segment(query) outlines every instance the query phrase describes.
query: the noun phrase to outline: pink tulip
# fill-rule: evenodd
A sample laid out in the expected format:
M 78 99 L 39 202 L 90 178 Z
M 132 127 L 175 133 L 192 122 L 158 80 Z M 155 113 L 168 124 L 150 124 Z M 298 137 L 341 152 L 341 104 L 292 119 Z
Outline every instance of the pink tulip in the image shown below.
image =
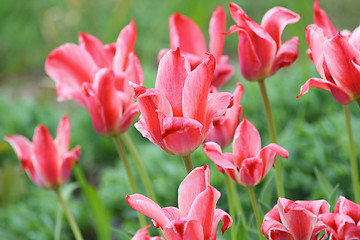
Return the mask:
M 196 68 L 200 63 L 206 59 L 207 46 L 203 34 L 197 25 L 189 18 L 178 13 L 175 13 L 170 17 L 169 22 L 170 44 L 171 49 L 175 49 L 180 48 L 181 53 L 188 59 L 192 70 Z M 224 9 L 221 7 L 217 7 L 212 16 L 210 21 L 209 28 L 210 41 L 209 45 L 210 53 L 216 58 L 216 66 L 214 76 L 212 81 L 212 85 L 219 88 L 229 80 L 233 72 L 233 67 L 228 64 L 228 55 L 222 55 L 225 41 L 226 15 Z M 169 50 L 167 49 L 162 49 L 159 54 L 158 59 L 160 60 L 164 54 Z
M 360 205 L 357 204 L 341 196 L 338 201 L 335 207 L 334 213 L 328 213 L 322 214 L 318 217 L 322 224 L 325 224 L 327 230 L 330 234 L 330 240 L 360 240 Z
M 223 221 L 222 233 L 231 226 L 232 222 L 230 215 L 220 209 L 215 209 L 215 206 L 221 194 L 214 188 L 210 184 L 210 170 L 208 166 L 203 166 L 195 169 L 183 180 L 178 189 L 178 202 L 179 208 L 171 207 L 162 208 L 150 199 L 140 194 L 127 195 L 127 201 L 129 205 L 137 211 L 153 219 L 155 226 L 160 228 L 166 240 L 180 240 L 184 239 L 199 240 L 216 240 L 216 229 L 219 221 Z
M 144 228 L 138 230 L 136 234 L 135 234 L 131 240 L 161 240 L 164 238 L 160 237 L 149 237 L 148 234 L 148 228 L 151 226 L 149 225 Z
M 58 126 L 56 139 L 54 140 L 45 126 L 39 125 L 35 130 L 32 144 L 26 137 L 19 135 L 6 136 L 4 139 L 10 143 L 21 162 L 22 166 L 22 170 L 25 170 L 34 183 L 39 186 L 46 189 L 57 189 L 69 179 L 71 172 L 73 162 L 78 163 L 81 150 L 80 146 L 76 146 L 73 150 L 69 151 L 70 137 L 70 122 L 68 117 L 64 116 L 60 121 Z
M 134 92 L 128 81 L 138 84 L 142 84 L 143 80 L 143 74 L 139 60 L 134 51 L 134 47 L 136 39 L 136 26 L 134 20 L 120 32 L 116 43 L 112 43 L 104 46 L 97 38 L 91 35 L 83 33 L 79 33 L 79 46 L 77 45 L 68 43 L 57 48 L 51 52 L 46 61 L 45 66 L 45 70 L 50 77 L 55 80 L 58 99 L 61 101 L 71 99 L 87 109 L 92 117 L 93 124 L 95 129 L 99 134 L 106 135 L 114 135 L 119 134 L 127 130 L 127 129 L 138 113 L 138 109 L 134 103 Z
M 296 202 L 283 198 L 279 198 L 277 203 L 264 217 L 262 227 L 262 231 L 268 240 L 278 240 L 284 239 L 299 240 L 316 240 L 319 233 L 325 230 L 325 226 L 323 225 L 317 224 L 318 220 L 318 215 L 329 212 L 330 205 L 325 200 L 309 201 L 296 201 Z M 327 238 L 326 234 L 321 239 Z
M 228 109 L 224 115 L 214 118 L 213 123 L 214 128 L 211 129 L 203 142 L 214 142 L 220 145 L 222 149 L 223 149 L 230 144 L 233 138 L 236 129 L 240 121 L 242 114 L 242 107 L 240 104 L 243 94 L 244 89 L 242 83 L 237 83 L 237 86 L 234 92 L 234 102 L 232 107 Z
M 300 20 L 300 15 L 296 14 L 285 8 L 279 7 L 275 7 L 269 10 L 264 16 L 260 25 L 253 20 L 249 18 L 243 10 L 239 6 L 234 3 L 230 3 L 229 6 L 232 17 L 237 25 L 232 26 L 229 33 L 237 32 L 239 39 L 238 49 L 240 69 L 244 78 L 250 81 L 261 81 L 277 72 L 282 67 L 290 66 L 296 59 L 298 55 L 298 38 L 295 37 L 281 44 L 281 35 L 283 30 L 287 24 L 295 23 Z
M 198 67 L 191 71 L 189 62 L 180 53 L 180 49 L 175 50 L 171 50 L 163 56 L 160 61 L 156 80 L 155 89 L 146 89 L 145 87 L 135 86 L 138 101 L 141 114 L 139 120 L 134 126 L 142 133 L 142 135 L 169 153 L 175 155 L 186 156 L 193 152 L 203 141 L 207 133 L 212 126 L 213 119 L 218 116 L 223 115 L 228 107 L 231 107 L 232 101 L 232 95 L 229 93 L 209 93 L 210 86 L 214 71 L 215 65 L 215 58 L 210 54 Z
M 212 142 L 208 142 L 203 145 L 203 149 L 206 155 L 217 165 L 218 169 L 222 170 L 236 182 L 244 186 L 249 187 L 257 185 L 265 176 L 273 165 L 276 159 L 276 153 L 285 158 L 288 158 L 288 152 L 283 148 L 276 144 L 270 144 L 261 149 L 261 141 L 260 136 L 255 126 L 248 121 L 244 116 L 242 121 L 236 129 L 233 142 L 233 153 L 222 153 L 221 147 L 216 143 Z

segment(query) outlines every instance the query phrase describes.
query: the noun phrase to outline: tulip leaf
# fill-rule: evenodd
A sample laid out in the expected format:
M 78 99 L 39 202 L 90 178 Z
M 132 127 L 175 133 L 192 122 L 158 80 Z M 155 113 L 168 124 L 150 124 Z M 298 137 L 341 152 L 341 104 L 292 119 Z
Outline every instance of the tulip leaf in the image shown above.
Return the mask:
M 320 184 L 323 191 L 327 198 L 329 199 L 333 188 L 332 189 L 331 185 L 325 176 L 316 168 L 314 168 L 315 173 L 319 183 Z
M 244 222 L 242 221 L 238 218 L 237 224 L 236 227 L 236 239 L 248 240 L 248 236 L 247 229 Z
M 332 209 L 334 209 L 338 198 L 338 194 L 337 194 L 339 186 L 341 185 L 337 184 L 332 190 L 328 198 L 328 201 Z
M 268 209 L 269 207 L 267 206 L 271 206 L 271 201 L 273 197 L 274 193 L 274 186 L 275 186 L 274 182 L 274 178 L 275 178 L 274 174 L 271 174 L 266 180 L 264 185 L 262 186 L 258 202 L 262 203 L 265 207 L 266 205 Z

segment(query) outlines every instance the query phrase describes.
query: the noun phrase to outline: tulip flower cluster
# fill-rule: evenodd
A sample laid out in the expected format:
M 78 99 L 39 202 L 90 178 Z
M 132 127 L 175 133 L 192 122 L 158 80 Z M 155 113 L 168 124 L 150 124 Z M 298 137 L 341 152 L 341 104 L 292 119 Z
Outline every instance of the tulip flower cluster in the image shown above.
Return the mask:
M 112 137 L 124 166 L 132 192 L 123 194 L 129 206 L 138 212 L 140 226 L 132 240 L 215 240 L 217 236 L 217 226 L 222 221 L 221 234 L 230 228 L 232 240 L 238 239 L 238 228 L 250 233 L 252 222 L 236 222 L 251 217 L 244 214 L 249 211 L 242 211 L 235 184 L 248 188 L 260 239 L 314 240 L 319 239 L 342 240 L 360 239 L 360 195 L 355 150 L 347 104 L 357 100 L 360 105 L 360 27 L 352 31 L 337 31 L 324 11 L 319 7 L 319 0 L 314 1 L 314 23 L 306 27 L 305 34 L 309 47 L 308 54 L 321 78 L 310 78 L 301 88 L 298 98 L 308 92 L 310 87 L 320 88 L 331 92 L 336 101 L 344 105 L 349 135 L 352 175 L 356 203 L 341 196 L 336 203 L 334 212 L 330 213 L 330 204 L 325 200 L 293 201 L 285 198 L 280 157 L 287 159 L 292 155 L 277 143 L 275 127 L 265 86 L 265 79 L 275 74 L 282 68 L 292 65 L 298 56 L 298 36 L 282 42 L 282 32 L 287 25 L 297 23 L 301 16 L 283 7 L 275 7 L 266 12 L 260 24 L 251 19 L 240 6 L 234 3 L 229 3 L 229 10 L 235 24 L 226 31 L 226 11 L 218 6 L 213 13 L 209 25 L 210 42 L 207 48 L 205 38 L 197 24 L 189 18 L 179 13 L 174 13 L 169 19 L 170 49 L 160 49 L 158 56 L 158 68 L 154 88 L 143 87 L 144 75 L 140 62 L 134 50 L 137 34 L 135 19 L 120 32 L 116 42 L 105 45 L 91 34 L 79 33 L 79 44 L 66 43 L 51 52 L 45 62 L 45 72 L 56 82 L 56 92 L 59 101 L 73 100 L 89 112 L 95 130 L 98 134 Z M 69 180 L 73 163 L 79 164 L 80 146 L 69 151 L 70 141 L 70 119 L 65 115 L 60 121 L 55 141 L 45 126 L 39 125 L 35 130 L 32 142 L 20 135 L 10 135 L 4 138 L 13 148 L 27 174 L 36 185 L 56 192 L 63 207 L 76 240 L 83 240 L 82 235 L 58 189 Z M 167 153 L 182 157 L 188 173 L 180 184 L 178 190 L 178 206 L 161 208 L 158 204 L 149 179 L 134 145 L 126 133 L 140 114 L 134 126 L 142 135 Z M 238 37 L 238 61 L 243 78 L 259 84 L 269 128 L 270 142 L 263 149 L 259 130 L 244 116 L 242 96 L 246 90 L 239 81 L 232 93 L 218 91 L 233 75 L 233 66 L 229 65 L 229 56 L 223 54 L 226 34 L 236 33 Z M 190 155 L 201 146 L 204 153 L 224 176 L 230 213 L 215 207 L 222 193 L 210 185 L 210 167 L 206 165 L 194 168 Z M 271 185 L 271 178 L 265 177 L 275 166 L 276 184 L 278 194 L 277 203 L 262 219 L 254 189 L 265 179 Z M 149 196 L 141 195 L 135 180 L 122 141 L 132 154 Z M 150 237 L 144 215 L 152 219 L 153 224 L 163 236 Z M 232 153 L 223 151 L 232 143 Z M 98 214 L 100 210 L 95 207 L 92 212 Z M 94 199 L 88 200 L 94 208 Z M 250 119 L 256 117 L 245 114 Z M 96 201 L 100 199 L 95 193 Z

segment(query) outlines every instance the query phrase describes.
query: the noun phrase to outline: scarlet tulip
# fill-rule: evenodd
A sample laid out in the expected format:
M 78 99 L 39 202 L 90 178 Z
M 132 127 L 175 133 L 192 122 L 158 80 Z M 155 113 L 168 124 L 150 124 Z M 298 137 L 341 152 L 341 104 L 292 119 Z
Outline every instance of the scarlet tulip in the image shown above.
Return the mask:
M 216 204 L 221 194 L 214 188 L 210 184 L 210 171 L 208 166 L 203 166 L 195 169 L 183 180 L 178 189 L 178 208 L 172 207 L 162 208 L 150 199 L 140 194 L 127 195 L 127 201 L 129 205 L 137 211 L 153 219 L 154 226 L 160 228 L 166 240 L 180 240 L 184 239 L 199 240 L 216 240 L 216 229 L 219 221 L 223 221 L 222 233 L 231 226 L 232 222 L 230 215 L 220 209 L 215 209 Z
M 161 240 L 164 238 L 160 237 L 149 237 L 148 234 L 148 228 L 151 226 L 149 225 L 144 228 L 138 230 L 131 240 Z
M 316 240 L 319 233 L 325 230 L 325 226 L 317 223 L 319 214 L 328 213 L 330 206 L 325 200 L 309 201 L 293 201 L 279 197 L 277 204 L 264 216 L 262 227 L 262 231 L 266 238 L 270 240 L 290 239 L 295 240 Z M 327 234 L 325 234 L 321 239 L 325 239 Z
M 170 48 L 175 49 L 180 48 L 181 54 L 188 58 L 192 70 L 196 68 L 200 63 L 206 59 L 207 46 L 203 34 L 197 25 L 189 18 L 178 13 L 175 13 L 170 17 L 169 22 Z M 214 76 L 212 81 L 212 85 L 219 88 L 229 80 L 233 72 L 233 67 L 228 64 L 228 55 L 222 55 L 225 41 L 226 15 L 224 9 L 218 6 L 212 15 L 209 26 L 210 43 L 209 44 L 210 53 L 216 58 L 216 66 Z M 162 49 L 159 54 L 158 58 L 160 61 L 161 57 L 170 49 Z
M 229 33 L 237 32 L 239 39 L 238 49 L 240 69 L 244 78 L 250 81 L 261 81 L 277 72 L 282 67 L 290 66 L 296 59 L 298 55 L 298 38 L 295 37 L 281 44 L 281 35 L 283 30 L 287 24 L 295 23 L 300 20 L 300 16 L 285 8 L 279 7 L 275 7 L 269 10 L 264 16 L 260 25 L 246 15 L 246 14 L 239 6 L 234 3 L 229 4 L 231 15 L 237 25 L 232 26 Z
M 236 129 L 239 123 L 240 119 L 242 115 L 242 107 L 240 104 L 243 94 L 244 89 L 242 83 L 238 83 L 233 95 L 234 97 L 234 102 L 232 107 L 228 109 L 224 115 L 220 116 L 214 118 L 213 123 L 213 128 L 209 132 L 204 141 L 205 142 L 214 142 L 220 145 L 221 148 L 223 149 L 230 144 L 233 138 Z
M 221 147 L 216 143 L 212 142 L 208 142 L 203 145 L 203 149 L 206 155 L 216 164 L 219 169 L 223 169 L 225 173 L 231 177 L 237 183 L 247 187 L 251 187 L 257 185 L 262 180 L 273 165 L 276 159 L 276 153 L 285 158 L 288 158 L 288 153 L 285 149 L 274 143 L 268 145 L 261 149 L 261 141 L 260 136 L 255 126 L 248 121 L 244 116 L 242 121 L 238 126 L 235 132 L 233 143 L 233 153 L 222 153 Z
M 213 118 L 224 114 L 227 108 L 232 106 L 232 95 L 229 93 L 209 93 L 210 88 L 215 66 L 215 58 L 210 54 L 198 67 L 191 71 L 189 63 L 184 56 L 180 54 L 180 49 L 176 50 L 171 50 L 162 57 L 160 61 L 156 80 L 155 89 L 146 89 L 145 87 L 135 86 L 138 101 L 141 114 L 138 122 L 134 125 L 142 134 L 145 137 L 169 153 L 174 155 L 187 156 L 195 150 L 203 141 L 212 124 Z
M 70 176 L 73 162 L 78 163 L 81 150 L 80 146 L 76 146 L 73 150 L 69 151 L 70 137 L 70 122 L 68 117 L 64 116 L 60 121 L 58 126 L 56 139 L 54 140 L 45 126 L 41 125 L 37 126 L 35 130 L 32 143 L 26 138 L 20 135 L 13 135 L 5 137 L 5 140 L 9 142 L 15 151 L 22 165 L 21 169 L 26 171 L 33 182 L 40 187 L 47 189 L 56 189 L 66 182 L 67 182 Z
M 327 230 L 330 234 L 330 240 L 360 240 L 360 205 L 357 204 L 349 200 L 342 196 L 340 196 L 337 203 L 335 207 L 334 213 L 328 213 L 322 214 L 318 217 L 322 224 L 325 224 Z

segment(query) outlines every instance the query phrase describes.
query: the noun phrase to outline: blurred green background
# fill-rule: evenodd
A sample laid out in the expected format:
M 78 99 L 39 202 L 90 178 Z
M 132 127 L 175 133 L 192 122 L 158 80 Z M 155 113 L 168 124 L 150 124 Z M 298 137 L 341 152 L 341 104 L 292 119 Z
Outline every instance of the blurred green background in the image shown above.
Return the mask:
M 149 1 L 145 0 L 109 0 L 97 1 L 93 0 L 21 1 L 2 0 L 0 7 L 0 137 L 10 134 L 22 134 L 31 139 L 35 126 L 41 123 L 47 125 L 54 135 L 61 115 L 69 114 L 72 124 L 72 146 L 80 144 L 83 148 L 80 163 L 88 179 L 98 190 L 100 197 L 111 214 L 114 239 L 125 239 L 124 234 L 136 232 L 137 227 L 136 212 L 127 205 L 124 195 L 130 193 L 123 168 L 110 139 L 98 136 L 93 130 L 90 117 L 86 111 L 72 102 L 56 102 L 55 83 L 44 73 L 44 62 L 51 50 L 67 42 L 77 42 L 77 34 L 80 30 L 96 36 L 104 43 L 114 42 L 122 28 L 132 19 L 136 21 L 138 32 L 136 50 L 145 73 L 145 86 L 153 88 L 157 69 L 156 55 L 160 49 L 169 47 L 168 30 L 168 19 L 171 14 L 178 11 L 194 20 L 200 27 L 207 38 L 209 19 L 216 6 L 224 6 L 228 16 L 227 27 L 233 24 L 228 8 L 228 1 L 198 0 Z M 252 0 L 235 1 L 248 15 L 259 23 L 265 11 L 275 6 L 284 6 L 301 15 L 301 21 L 286 27 L 283 36 L 283 40 L 299 35 L 300 48 L 298 60 L 289 68 L 282 69 L 274 76 L 266 80 L 280 145 L 290 152 L 289 160 L 282 159 L 287 197 L 293 200 L 331 198 L 340 194 L 352 199 L 352 195 L 346 127 L 341 105 L 334 100 L 330 93 L 312 88 L 309 93 L 300 99 L 295 98 L 302 84 L 309 78 L 318 75 L 305 53 L 307 46 L 304 36 L 304 27 L 312 22 L 313 0 Z M 0 239 L 53 239 L 58 203 L 54 193 L 37 188 L 28 179 L 25 173 L 19 172 L 20 164 L 8 143 L 0 140 Z M 167 154 L 144 138 L 132 126 L 129 132 L 143 157 L 161 206 L 177 206 L 177 186 L 186 175 L 180 159 Z M 225 54 L 230 55 L 230 62 L 235 68 L 235 74 L 222 91 L 233 91 L 238 80 L 246 87 L 242 103 L 245 115 L 258 129 L 262 137 L 263 147 L 270 142 L 265 116 L 257 84 L 244 81 L 239 72 L 237 56 L 237 35 L 226 36 Z M 321 0 L 321 6 L 328 14 L 337 29 L 354 29 L 359 23 L 360 0 Z M 70 206 L 81 227 L 86 239 L 95 239 L 92 216 L 83 205 L 84 201 L 80 191 L 75 184 Z M 193 155 L 195 166 L 210 164 L 212 173 L 212 185 L 222 192 L 218 207 L 227 210 L 226 196 L 222 176 L 199 148 Z M 275 190 L 263 183 L 256 188 L 264 214 L 276 201 Z M 350 104 L 358 160 L 360 156 L 359 144 L 360 120 L 359 107 L 355 104 Z M 246 189 L 238 187 L 238 196 L 248 217 L 252 213 Z M 61 239 L 73 239 L 70 230 L 64 219 Z M 326 182 L 319 182 L 315 172 L 315 167 Z M 267 181 L 274 181 L 270 175 Z M 326 191 L 321 188 L 328 184 Z

